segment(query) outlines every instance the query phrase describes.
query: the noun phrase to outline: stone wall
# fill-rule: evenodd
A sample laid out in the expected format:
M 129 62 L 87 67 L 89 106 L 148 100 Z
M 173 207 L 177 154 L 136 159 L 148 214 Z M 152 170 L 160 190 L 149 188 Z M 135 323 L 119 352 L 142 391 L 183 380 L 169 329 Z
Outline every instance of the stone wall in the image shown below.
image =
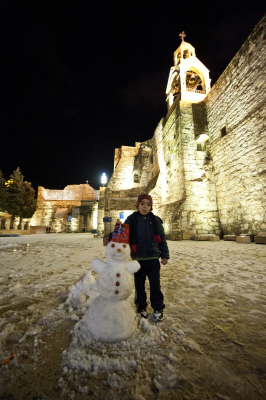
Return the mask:
M 166 234 L 169 239 L 177 240 L 203 233 L 220 233 L 212 162 L 208 155 L 208 145 L 204 150 L 198 151 L 196 140 L 199 135 L 208 134 L 205 104 L 195 104 L 183 102 L 177 102 L 166 122 L 161 121 L 156 130 L 153 139 L 153 148 L 157 155 L 158 163 L 155 173 L 160 170 L 156 186 L 149 192 L 155 200 L 154 212 L 164 220 L 164 227 Z
M 141 193 L 148 193 L 152 196 L 154 204 L 154 213 L 163 219 L 167 238 L 175 240 L 186 238 L 203 233 L 220 233 L 219 226 L 212 161 L 207 157 L 208 147 L 203 151 L 198 151 L 196 140 L 198 136 L 208 133 L 207 128 L 206 108 L 204 104 L 194 104 L 182 102 L 178 102 L 167 119 L 160 122 L 151 140 L 139 144 L 134 148 L 129 148 L 122 146 L 121 150 L 115 152 L 115 170 L 105 190 L 101 192 L 98 213 L 98 227 L 103 230 L 102 217 L 112 217 L 111 230 L 123 212 L 125 218 L 136 210 L 135 206 L 137 198 Z M 139 175 L 139 182 L 134 182 L 134 176 L 135 170 Z
M 213 87 L 205 100 L 207 108 L 209 133 L 211 145 L 211 153 L 214 165 L 218 207 L 222 230 L 226 233 L 255 233 L 266 230 L 266 217 L 265 213 L 266 203 L 266 161 L 265 157 L 266 137 L 265 125 L 266 109 L 266 16 L 264 16 Z M 222 132 L 226 134 L 222 138 Z
M 97 228 L 97 217 L 98 203 L 100 191 L 93 189 L 89 184 L 82 184 L 80 185 L 69 185 L 63 190 L 49 190 L 42 187 L 38 187 L 37 204 L 36 211 L 31 220 L 31 226 L 51 227 L 53 232 L 87 232 Z M 71 216 L 71 222 L 69 219 Z
M 115 157 L 115 162 L 116 166 L 112 176 L 109 182 L 107 187 L 111 190 L 125 190 L 130 188 L 134 186 L 133 169 L 134 171 L 134 162 L 135 156 L 138 152 L 138 148 L 134 147 L 122 146 L 118 153 L 116 150 Z
M 144 187 L 139 187 L 133 188 L 126 190 L 113 191 L 109 189 L 109 184 L 105 190 L 106 191 L 101 191 L 100 201 L 98 207 L 98 228 L 100 232 L 104 231 L 103 217 L 112 217 L 112 222 L 110 226 L 109 222 L 106 226 L 109 234 L 110 228 L 112 232 L 116 222 L 120 220 L 120 214 L 122 213 L 124 216 L 124 221 L 132 212 L 136 211 L 136 202 L 137 198 L 140 194 L 144 192 Z
M 151 180 L 153 171 L 152 167 L 153 163 L 153 150 L 151 142 L 136 143 L 134 147 L 123 146 L 119 149 L 115 149 L 114 166 L 115 168 L 112 176 L 106 188 L 101 188 L 98 210 L 98 228 L 100 232 L 104 231 L 103 217 L 112 217 L 111 229 L 109 222 L 106 226 L 106 229 L 113 230 L 115 223 L 120 220 L 120 214 L 124 214 L 124 221 L 132 212 L 136 211 L 136 201 L 138 196 L 145 191 L 145 189 Z

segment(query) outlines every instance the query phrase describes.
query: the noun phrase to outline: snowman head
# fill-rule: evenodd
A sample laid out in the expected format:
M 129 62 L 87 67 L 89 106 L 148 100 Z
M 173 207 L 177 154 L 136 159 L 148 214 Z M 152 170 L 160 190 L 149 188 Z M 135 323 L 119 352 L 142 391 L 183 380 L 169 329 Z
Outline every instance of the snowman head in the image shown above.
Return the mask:
M 107 246 L 106 249 L 106 255 L 107 261 L 113 261 L 124 262 L 128 260 L 130 253 L 130 249 L 129 244 L 114 242 L 110 241 Z

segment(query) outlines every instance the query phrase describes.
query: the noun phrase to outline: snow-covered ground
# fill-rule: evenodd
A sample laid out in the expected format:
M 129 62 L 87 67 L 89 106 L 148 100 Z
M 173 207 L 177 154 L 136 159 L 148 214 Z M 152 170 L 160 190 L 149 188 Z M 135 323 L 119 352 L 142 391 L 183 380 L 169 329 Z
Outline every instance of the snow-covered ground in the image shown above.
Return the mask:
M 196 242 L 192 241 L 168 242 L 170 251 L 170 263 L 161 269 L 161 282 L 166 304 L 164 321 L 158 325 L 149 320 L 141 320 L 133 337 L 128 340 L 113 344 L 105 344 L 94 340 L 88 332 L 84 315 L 96 293 L 92 290 L 91 283 L 97 275 L 91 270 L 90 263 L 95 256 L 105 259 L 105 249 L 100 238 L 95 238 L 90 234 L 50 234 L 5 238 L 0 238 L 0 360 L 11 359 L 1 366 L 0 383 L 0 398 L 25 399 L 89 398 L 94 399 L 191 399 L 254 400 L 266 398 L 266 329 L 266 245 L 238 244 L 234 242 Z M 133 303 L 133 294 L 129 300 Z

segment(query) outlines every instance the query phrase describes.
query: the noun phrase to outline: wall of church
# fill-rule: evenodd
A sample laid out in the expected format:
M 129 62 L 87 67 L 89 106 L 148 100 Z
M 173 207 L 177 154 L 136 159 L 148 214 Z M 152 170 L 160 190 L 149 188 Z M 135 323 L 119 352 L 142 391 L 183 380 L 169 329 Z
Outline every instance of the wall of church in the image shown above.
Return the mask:
M 215 179 L 220 220 L 223 233 L 257 233 L 261 231 L 266 231 L 266 161 L 265 157 L 266 141 L 266 68 L 266 16 L 264 16 L 213 87 L 205 100 L 208 116 L 209 133 L 211 145 L 211 153 L 215 170 Z M 221 136 L 226 132 L 225 136 Z
M 196 140 L 200 135 L 208 133 L 206 108 L 204 104 L 194 104 L 183 102 L 177 102 L 171 114 L 167 116 L 167 120 L 161 120 L 151 140 L 141 143 L 135 148 L 122 147 L 120 151 L 115 153 L 115 170 L 105 190 L 101 192 L 98 211 L 98 230 L 103 231 L 102 217 L 112 217 L 112 224 L 107 223 L 107 229 L 111 231 L 123 212 L 125 218 L 136 210 L 135 206 L 137 198 L 140 194 L 146 192 L 152 196 L 154 204 L 154 213 L 162 218 L 164 222 L 164 228 L 168 239 L 177 240 L 192 237 L 196 234 L 211 233 L 220 234 L 212 160 L 209 159 L 208 148 L 203 151 L 199 151 Z M 137 170 L 139 174 L 139 182 L 134 182 L 134 174 Z
M 115 157 L 115 162 L 116 166 L 112 176 L 108 184 L 108 188 L 111 190 L 119 190 L 128 189 L 134 186 L 134 180 L 133 175 L 134 163 L 135 157 L 138 152 L 138 147 L 134 147 L 122 146 L 119 152 L 120 158 L 118 156 L 116 150 Z
M 169 239 L 176 240 L 191 237 L 197 234 L 209 233 L 220 234 L 217 208 L 215 186 L 212 161 L 209 159 L 208 148 L 203 151 L 198 151 L 196 139 L 200 134 L 207 134 L 207 119 L 205 106 L 201 104 L 193 104 L 179 101 L 164 125 L 164 120 L 161 121 L 156 130 L 153 138 L 154 148 L 157 152 L 158 164 L 160 171 L 157 184 L 150 193 L 156 200 L 154 210 L 164 221 L 164 228 Z
M 152 176 L 153 152 L 150 140 L 142 143 L 136 143 L 135 147 L 122 146 L 121 149 L 116 149 L 114 163 L 115 169 L 106 188 L 101 188 L 98 210 L 98 228 L 100 232 L 104 231 L 103 217 L 112 217 L 112 224 L 107 223 L 106 228 L 108 231 L 113 230 L 115 223 L 120 219 L 120 215 L 123 214 L 125 220 L 132 212 L 136 211 L 136 200 L 139 195 L 144 192 L 146 187 L 150 181 Z

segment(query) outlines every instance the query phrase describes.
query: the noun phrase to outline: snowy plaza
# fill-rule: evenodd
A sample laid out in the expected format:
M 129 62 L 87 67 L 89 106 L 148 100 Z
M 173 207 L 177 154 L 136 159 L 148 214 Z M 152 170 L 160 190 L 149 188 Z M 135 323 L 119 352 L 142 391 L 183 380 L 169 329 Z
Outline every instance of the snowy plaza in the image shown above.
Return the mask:
M 168 241 L 170 256 L 169 264 L 161 267 L 161 284 L 166 304 L 164 321 L 158 324 L 149 320 L 139 319 L 136 331 L 129 340 L 109 344 L 97 341 L 86 330 L 85 315 L 97 293 L 92 290 L 92 284 L 97 275 L 89 264 L 96 257 L 106 260 L 102 239 L 87 233 L 75 234 L 45 234 L 0 238 L 0 347 L 1 361 L 8 360 L 1 365 L 0 386 L 0 397 L 16 399 L 133 399 L 257 400 L 266 398 L 266 351 L 265 347 L 266 331 L 266 246 L 253 243 L 239 244 L 235 242 Z M 134 305 L 134 293 L 128 300 Z M 148 307 L 149 314 L 153 311 Z

